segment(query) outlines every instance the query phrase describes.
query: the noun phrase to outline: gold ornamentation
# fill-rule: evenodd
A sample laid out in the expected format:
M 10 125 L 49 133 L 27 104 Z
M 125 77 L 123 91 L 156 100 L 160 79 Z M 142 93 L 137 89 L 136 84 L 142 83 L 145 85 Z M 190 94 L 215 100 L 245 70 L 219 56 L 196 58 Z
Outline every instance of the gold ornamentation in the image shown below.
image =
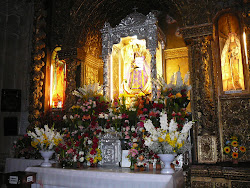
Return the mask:
M 217 161 L 217 151 L 216 136 L 204 135 L 202 136 L 198 136 L 198 162 L 201 163 L 216 163 Z
M 43 92 L 42 94 L 43 89 L 42 87 L 44 83 L 44 73 L 42 69 L 45 64 L 44 62 L 45 52 L 44 47 L 45 49 L 45 43 L 44 41 L 46 37 L 46 35 L 44 31 L 46 30 L 46 23 L 45 19 L 46 15 L 43 13 L 47 12 L 45 10 L 44 4 L 43 6 L 44 1 L 36 1 L 34 7 L 35 5 L 34 26 L 34 31 L 35 31 L 33 35 L 34 44 L 33 49 L 33 60 L 31 76 L 32 79 L 30 85 L 30 100 L 29 115 L 28 119 L 30 123 L 30 124 L 27 129 L 29 130 L 35 127 L 40 125 L 40 110 L 42 109 L 43 105 L 41 101 L 42 100 Z

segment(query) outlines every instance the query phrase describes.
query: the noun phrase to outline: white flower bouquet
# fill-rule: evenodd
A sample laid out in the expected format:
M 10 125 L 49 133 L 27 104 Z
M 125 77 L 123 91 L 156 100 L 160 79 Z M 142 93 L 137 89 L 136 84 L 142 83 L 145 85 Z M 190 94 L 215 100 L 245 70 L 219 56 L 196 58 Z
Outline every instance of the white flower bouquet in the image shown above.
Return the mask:
M 33 132 L 29 131 L 28 134 L 32 139 L 31 144 L 34 148 L 45 151 L 49 151 L 54 149 L 62 140 L 62 134 L 61 136 L 59 132 L 57 132 L 52 126 L 51 130 L 48 126 L 49 125 L 44 125 L 44 128 L 41 128 L 35 127 L 35 132 Z
M 160 116 L 160 127 L 158 128 L 155 127 L 150 119 L 145 122 L 144 126 L 149 135 L 144 137 L 146 147 L 147 145 L 150 150 L 151 150 L 156 153 L 161 154 L 167 154 L 182 153 L 186 151 L 187 150 L 191 149 L 191 145 L 189 141 L 187 140 L 189 133 L 189 131 L 194 123 L 191 121 L 186 121 L 183 126 L 183 127 L 179 132 L 178 130 L 178 126 L 177 122 L 173 119 L 168 123 L 167 114 L 163 111 Z
M 100 86 L 99 83 L 92 83 L 94 84 L 84 85 L 83 86 L 78 88 L 78 89 L 73 91 L 72 94 L 82 99 L 86 99 L 84 100 L 90 99 L 96 96 L 101 96 L 102 94 L 102 92 L 103 86 Z

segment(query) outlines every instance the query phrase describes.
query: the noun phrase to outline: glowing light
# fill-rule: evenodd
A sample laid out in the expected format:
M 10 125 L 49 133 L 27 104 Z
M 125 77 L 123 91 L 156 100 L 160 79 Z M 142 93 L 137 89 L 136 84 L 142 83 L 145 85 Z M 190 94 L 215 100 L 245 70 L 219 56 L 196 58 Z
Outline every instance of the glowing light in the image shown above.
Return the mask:
M 248 59 L 247 50 L 246 37 L 245 31 L 243 34 L 244 46 L 246 58 L 246 64 L 248 64 Z
M 51 63 L 50 76 L 50 107 L 52 107 L 53 106 L 52 101 L 53 86 L 53 66 Z

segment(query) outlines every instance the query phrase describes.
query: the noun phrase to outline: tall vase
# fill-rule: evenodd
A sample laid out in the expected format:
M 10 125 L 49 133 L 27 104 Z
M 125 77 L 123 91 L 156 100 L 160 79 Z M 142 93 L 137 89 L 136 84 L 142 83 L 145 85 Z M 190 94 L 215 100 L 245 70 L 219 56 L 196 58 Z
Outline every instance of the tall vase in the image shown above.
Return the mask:
M 49 161 L 49 160 L 52 156 L 54 152 L 55 151 L 40 151 L 42 157 L 44 158 L 44 162 L 41 162 L 43 163 L 39 166 L 44 167 L 51 167 L 52 165 Z
M 158 155 L 163 163 L 164 163 L 164 168 L 162 168 L 161 173 L 166 174 L 171 174 L 175 172 L 173 168 L 171 167 L 171 163 L 174 159 L 175 158 L 175 154 L 158 154 Z

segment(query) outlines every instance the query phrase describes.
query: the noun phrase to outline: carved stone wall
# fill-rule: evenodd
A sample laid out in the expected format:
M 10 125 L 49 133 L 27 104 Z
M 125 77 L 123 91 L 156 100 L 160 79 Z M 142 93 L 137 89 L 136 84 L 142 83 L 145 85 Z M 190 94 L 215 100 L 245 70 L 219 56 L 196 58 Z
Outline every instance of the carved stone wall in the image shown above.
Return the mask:
M 250 96 L 241 97 L 237 96 L 239 97 L 225 98 L 220 98 L 221 112 L 221 116 L 222 136 L 223 134 L 222 142 L 223 140 L 222 146 L 223 148 L 224 140 L 228 140 L 233 133 L 239 135 L 241 140 L 242 144 L 247 147 L 247 153 L 241 158 L 239 158 L 239 161 L 248 161 L 250 160 L 249 143 L 249 139 L 250 133 L 249 135 L 250 125 Z M 224 155 L 225 159 L 225 161 L 230 160 L 227 155 Z

